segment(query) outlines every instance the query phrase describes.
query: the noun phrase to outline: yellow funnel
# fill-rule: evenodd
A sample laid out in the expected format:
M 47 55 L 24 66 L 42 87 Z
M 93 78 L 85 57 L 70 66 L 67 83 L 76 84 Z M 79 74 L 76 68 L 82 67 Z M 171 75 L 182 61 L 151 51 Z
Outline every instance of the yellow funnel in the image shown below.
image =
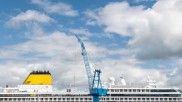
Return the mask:
M 52 77 L 50 73 L 48 72 L 50 71 L 33 71 L 33 73 L 32 71 L 23 83 L 23 85 L 52 85 Z

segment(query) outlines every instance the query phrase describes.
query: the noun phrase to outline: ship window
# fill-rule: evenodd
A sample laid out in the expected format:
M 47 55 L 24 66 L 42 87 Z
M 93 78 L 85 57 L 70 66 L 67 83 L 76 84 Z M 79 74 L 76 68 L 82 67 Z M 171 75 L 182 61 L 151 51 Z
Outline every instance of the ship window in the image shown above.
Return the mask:
M 119 98 L 115 98 L 115 100 L 119 100 Z
M 149 92 L 149 89 L 147 89 L 146 92 Z
M 144 88 L 143 90 L 142 88 L 142 92 L 145 92 Z
M 136 89 L 134 89 L 133 92 L 136 92 Z
M 137 91 L 138 92 L 140 92 L 139 88 Z
M 122 88 L 121 90 L 120 88 L 120 92 L 123 92 Z
M 111 89 L 111 92 L 114 92 L 114 89 Z
M 151 92 L 176 92 L 176 90 L 171 90 L 167 89 L 165 90 L 158 90 L 154 89 L 156 90 L 152 89 Z
M 142 100 L 145 100 L 145 98 L 142 98 Z
M 118 88 L 117 90 L 116 88 L 115 92 L 119 92 Z
M 124 89 L 124 92 L 127 92 L 127 89 Z
M 105 100 L 106 99 L 102 97 L 101 100 Z M 85 100 L 87 100 L 86 98 Z
M 133 90 L 129 89 L 129 93 L 130 92 Z

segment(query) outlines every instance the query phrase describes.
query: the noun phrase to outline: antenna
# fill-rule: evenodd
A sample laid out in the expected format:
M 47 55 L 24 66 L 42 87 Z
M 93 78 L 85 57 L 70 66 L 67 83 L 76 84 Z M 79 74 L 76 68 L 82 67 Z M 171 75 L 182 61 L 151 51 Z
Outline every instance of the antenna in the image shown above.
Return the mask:
M 74 86 L 73 86 L 75 89 L 75 72 L 74 75 Z

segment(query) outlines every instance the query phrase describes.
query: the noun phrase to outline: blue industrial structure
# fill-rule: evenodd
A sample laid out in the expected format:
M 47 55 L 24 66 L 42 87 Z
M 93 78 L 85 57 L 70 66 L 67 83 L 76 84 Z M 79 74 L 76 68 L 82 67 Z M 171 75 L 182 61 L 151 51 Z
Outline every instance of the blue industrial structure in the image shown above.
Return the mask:
M 84 44 L 80 38 L 79 39 L 78 35 L 75 35 L 78 40 L 78 41 L 81 45 L 82 50 L 82 54 L 84 61 L 85 66 L 87 74 L 88 80 L 89 89 L 90 93 L 93 97 L 93 102 L 99 102 L 99 96 L 105 96 L 107 93 L 107 89 L 102 88 L 102 84 L 101 82 L 100 75 L 101 71 L 96 69 L 95 68 L 94 75 L 93 77 L 91 71 L 91 70 L 89 62 L 87 55 L 87 54 Z
M 101 71 L 96 69 L 95 68 L 94 75 L 94 76 L 92 84 L 92 88 L 90 89 L 90 93 L 93 97 L 93 102 L 99 102 L 99 96 L 105 96 L 107 93 L 107 89 L 103 89 L 102 87 L 101 78 L 100 80 L 100 75 Z

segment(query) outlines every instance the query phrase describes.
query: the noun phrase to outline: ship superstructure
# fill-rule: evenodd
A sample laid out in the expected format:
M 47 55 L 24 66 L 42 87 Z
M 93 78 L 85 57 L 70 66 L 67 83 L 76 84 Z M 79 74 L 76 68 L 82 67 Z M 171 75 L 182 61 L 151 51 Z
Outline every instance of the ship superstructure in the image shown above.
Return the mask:
M 69 87 L 69 88 L 63 91 L 53 91 L 52 88 L 52 78 L 51 74 L 47 71 L 32 71 L 28 76 L 22 84 L 23 85 L 19 85 L 16 87 L 10 87 L 6 86 L 6 87 L 1 89 L 0 96 L 0 102 L 92 102 L 94 98 L 90 95 L 89 91 L 85 91 L 77 90 L 74 88 Z M 121 84 L 119 84 L 115 85 L 114 78 L 110 77 L 112 78 L 109 78 L 109 82 L 104 86 L 108 88 L 108 92 L 106 96 L 103 96 L 99 97 L 100 102 L 182 102 L 181 92 L 182 91 L 177 88 L 164 88 L 158 87 L 154 84 L 149 83 L 145 86 L 127 85 L 125 81 L 122 79 Z M 153 82 L 155 81 L 150 81 Z

